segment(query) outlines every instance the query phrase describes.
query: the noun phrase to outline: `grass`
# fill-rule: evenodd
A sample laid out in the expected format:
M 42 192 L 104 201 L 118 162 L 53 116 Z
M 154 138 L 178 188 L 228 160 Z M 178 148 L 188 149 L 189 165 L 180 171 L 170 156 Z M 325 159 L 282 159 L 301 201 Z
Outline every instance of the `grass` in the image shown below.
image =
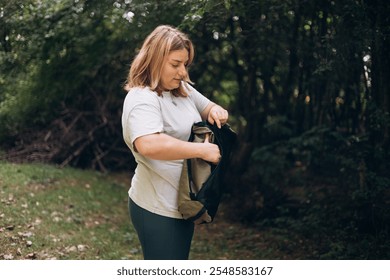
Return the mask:
M 86 260 L 102 259 L 106 260 L 133 259 L 142 259 L 141 249 L 135 232 L 128 218 L 127 205 L 127 192 L 131 177 L 126 174 L 104 174 L 92 171 L 86 171 L 69 168 L 59 169 L 51 165 L 0 163 L 0 237 L 0 259 L 63 259 Z M 214 222 L 210 224 L 197 226 L 189 259 L 293 259 L 308 253 L 297 250 L 303 241 L 285 232 L 278 232 L 271 229 L 259 231 L 252 227 L 230 222 L 225 217 L 224 205 L 222 205 Z
M 0 226 L 0 233 L 3 237 L 0 241 L 0 258 L 7 259 L 138 259 L 142 257 L 136 235 L 129 222 L 127 214 L 127 191 L 124 185 L 118 183 L 106 175 L 91 171 L 83 171 L 69 168 L 58 169 L 53 166 L 29 164 L 21 165 L 0 162 L 0 191 L 1 195 Z

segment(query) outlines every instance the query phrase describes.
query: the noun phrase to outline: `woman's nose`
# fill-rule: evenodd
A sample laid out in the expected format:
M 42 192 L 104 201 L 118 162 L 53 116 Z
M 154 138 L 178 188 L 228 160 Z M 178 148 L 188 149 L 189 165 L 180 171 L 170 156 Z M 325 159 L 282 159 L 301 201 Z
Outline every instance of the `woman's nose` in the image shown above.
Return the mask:
M 185 65 L 182 65 L 181 67 L 180 65 L 179 72 L 180 77 L 184 78 L 187 72 Z

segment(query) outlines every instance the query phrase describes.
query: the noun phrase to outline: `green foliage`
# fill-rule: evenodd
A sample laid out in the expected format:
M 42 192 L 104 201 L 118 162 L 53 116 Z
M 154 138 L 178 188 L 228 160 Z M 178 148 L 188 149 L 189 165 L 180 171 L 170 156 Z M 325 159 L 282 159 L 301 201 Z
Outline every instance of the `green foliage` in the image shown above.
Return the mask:
M 371 146 L 367 137 L 345 136 L 338 132 L 322 127 L 318 127 L 306 132 L 300 136 L 281 141 L 256 149 L 252 156 L 253 173 L 259 183 L 257 191 L 261 193 L 264 201 L 263 206 L 251 211 L 257 213 L 256 220 L 264 226 L 286 227 L 298 232 L 309 238 L 317 238 L 323 241 L 318 244 L 316 258 L 333 259 L 387 259 L 389 246 L 386 240 L 389 233 L 390 212 L 388 202 L 389 196 L 390 176 L 383 170 L 389 170 L 389 152 Z M 248 196 L 244 199 L 254 199 Z
M 14 0 L 1 7 L 2 35 L 0 57 L 1 73 L 10 73 L 0 79 L 0 121 L 3 139 L 8 135 L 15 135 L 27 128 L 37 124 L 43 128 L 67 109 L 87 110 L 99 119 L 99 112 L 103 107 L 109 110 L 105 114 L 117 115 L 121 106 L 121 86 L 125 80 L 128 66 L 143 38 L 158 24 L 170 24 L 178 26 L 188 33 L 195 44 L 197 54 L 194 64 L 190 70 L 197 87 L 207 96 L 227 107 L 231 113 L 232 121 L 244 139 L 257 146 L 270 141 L 261 129 L 267 124 L 269 118 L 283 117 L 294 125 L 289 127 L 294 135 L 317 125 L 336 126 L 355 132 L 360 129 L 370 92 L 371 54 L 370 48 L 371 38 L 370 18 L 373 7 L 363 2 L 341 2 L 301 3 L 274 0 L 260 1 L 202 1 L 98 1 L 24 1 Z M 362 79 L 365 65 L 368 79 Z M 386 34 L 379 25 L 381 39 Z M 113 126 L 120 124 L 112 119 Z
M 82 1 L 33 1 L 29 3 L 14 1 L 4 7 L 4 12 L 2 18 L 6 34 L 6 42 L 10 47 L 2 53 L 2 62 L 6 62 L 4 72 L 11 72 L 2 85 L 2 98 L 0 114 L 0 119 L 7 124 L 14 124 L 10 129 L 18 130 L 30 125 L 38 124 L 47 124 L 59 113 L 60 104 L 80 94 L 85 87 L 84 83 L 88 84 L 87 79 L 93 75 L 103 62 L 99 61 L 92 68 L 91 61 L 95 60 L 98 51 L 97 42 L 104 43 L 101 39 L 104 35 L 104 31 L 99 38 L 93 36 L 106 28 L 95 24 L 101 20 Z M 87 56 L 92 53 L 95 57 Z M 91 32 L 95 25 L 96 30 Z

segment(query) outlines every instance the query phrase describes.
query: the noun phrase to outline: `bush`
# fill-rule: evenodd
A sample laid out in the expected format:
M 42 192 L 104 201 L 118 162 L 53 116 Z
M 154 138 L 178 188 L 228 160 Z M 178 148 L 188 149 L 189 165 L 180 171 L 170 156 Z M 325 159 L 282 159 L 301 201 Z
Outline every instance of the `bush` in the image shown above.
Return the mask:
M 252 155 L 251 169 L 243 175 L 244 185 L 251 184 L 252 192 L 244 193 L 240 200 L 245 202 L 241 217 L 248 222 L 253 222 L 262 227 L 273 226 L 300 233 L 306 238 L 318 240 L 317 258 L 332 259 L 385 259 L 389 257 L 389 250 L 386 240 L 389 235 L 390 214 L 389 207 L 389 194 L 390 179 L 388 175 L 380 171 L 384 168 L 389 168 L 389 153 L 371 145 L 367 137 L 349 136 L 324 127 L 317 127 L 296 137 L 280 141 L 255 149 Z

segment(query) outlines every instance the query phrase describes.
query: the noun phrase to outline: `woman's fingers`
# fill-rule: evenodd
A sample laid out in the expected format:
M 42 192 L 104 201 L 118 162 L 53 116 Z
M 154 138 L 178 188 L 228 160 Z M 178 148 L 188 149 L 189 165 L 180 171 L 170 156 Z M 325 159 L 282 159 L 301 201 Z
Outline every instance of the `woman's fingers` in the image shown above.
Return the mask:
M 220 151 L 218 145 L 211 143 L 210 142 L 210 134 L 206 134 L 205 136 L 204 147 L 204 151 L 205 153 L 203 158 L 202 159 L 211 163 L 216 164 L 220 161 L 221 156 Z
M 220 127 L 227 122 L 228 116 L 228 111 L 217 105 L 211 109 L 208 117 L 208 121 L 212 124 L 216 124 L 218 128 L 222 128 Z

